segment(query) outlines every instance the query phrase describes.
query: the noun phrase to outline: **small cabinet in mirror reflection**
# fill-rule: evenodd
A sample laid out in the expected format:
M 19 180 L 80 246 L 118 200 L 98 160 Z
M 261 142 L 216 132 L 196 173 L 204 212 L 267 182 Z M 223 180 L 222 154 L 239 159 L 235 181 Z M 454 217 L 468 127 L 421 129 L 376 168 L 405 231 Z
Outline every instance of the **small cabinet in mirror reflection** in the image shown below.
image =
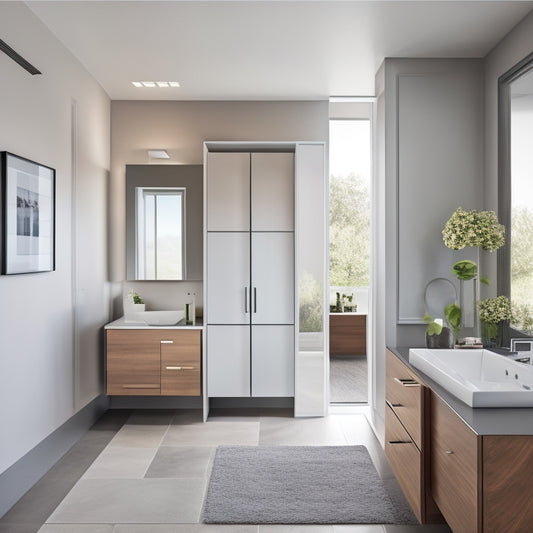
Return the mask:
M 203 165 L 126 165 L 126 230 L 127 280 L 201 280 L 203 271 Z

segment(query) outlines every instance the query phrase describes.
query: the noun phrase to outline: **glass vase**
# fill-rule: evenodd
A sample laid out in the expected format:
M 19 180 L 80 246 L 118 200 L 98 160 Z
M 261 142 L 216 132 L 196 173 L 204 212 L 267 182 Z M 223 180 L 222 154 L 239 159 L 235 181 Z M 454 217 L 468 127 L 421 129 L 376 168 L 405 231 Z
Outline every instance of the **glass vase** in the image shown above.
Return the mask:
M 481 321 L 481 333 L 482 343 L 484 348 L 493 348 L 497 347 L 498 328 L 498 324 L 490 323 L 485 321 Z
M 480 323 L 478 315 L 477 299 L 478 297 L 478 278 L 477 276 L 469 280 L 460 280 L 460 292 L 461 322 L 461 330 L 459 334 L 460 339 L 468 338 L 473 339 L 478 339 L 482 336 L 480 330 Z

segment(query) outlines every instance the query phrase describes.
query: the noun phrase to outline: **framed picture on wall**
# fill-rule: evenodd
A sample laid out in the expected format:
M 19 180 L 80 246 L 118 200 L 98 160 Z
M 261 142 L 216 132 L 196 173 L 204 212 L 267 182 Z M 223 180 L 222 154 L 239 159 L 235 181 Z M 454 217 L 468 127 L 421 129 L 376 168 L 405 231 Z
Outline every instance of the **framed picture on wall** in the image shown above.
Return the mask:
M 1 152 L 1 195 L 2 215 L 1 219 L 2 249 L 2 274 L 15 274 L 53 271 L 55 267 L 55 170 L 51 168 L 7 152 Z

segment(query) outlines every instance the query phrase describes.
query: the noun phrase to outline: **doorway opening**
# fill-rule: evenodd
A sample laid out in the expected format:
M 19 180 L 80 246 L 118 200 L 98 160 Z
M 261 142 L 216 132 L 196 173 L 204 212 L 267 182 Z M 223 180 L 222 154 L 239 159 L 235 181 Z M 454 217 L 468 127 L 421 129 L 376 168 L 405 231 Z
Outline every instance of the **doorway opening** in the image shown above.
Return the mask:
M 329 326 L 330 363 L 329 379 L 330 403 L 334 405 L 347 404 L 368 404 L 369 348 L 367 341 L 369 306 L 371 240 L 371 208 L 370 195 L 371 187 L 372 129 L 371 114 L 372 104 L 368 102 L 330 104 L 329 151 Z

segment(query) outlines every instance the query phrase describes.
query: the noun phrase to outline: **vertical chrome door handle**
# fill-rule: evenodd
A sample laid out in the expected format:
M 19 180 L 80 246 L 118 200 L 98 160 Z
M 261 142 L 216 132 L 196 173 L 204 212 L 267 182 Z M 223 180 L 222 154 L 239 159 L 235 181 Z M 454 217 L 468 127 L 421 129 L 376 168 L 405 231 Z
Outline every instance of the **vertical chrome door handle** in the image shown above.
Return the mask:
M 245 298 L 244 296 L 245 302 L 245 312 L 246 314 L 249 313 L 248 293 L 248 287 L 245 287 Z
M 254 313 L 257 313 L 257 290 L 255 286 L 254 289 Z

